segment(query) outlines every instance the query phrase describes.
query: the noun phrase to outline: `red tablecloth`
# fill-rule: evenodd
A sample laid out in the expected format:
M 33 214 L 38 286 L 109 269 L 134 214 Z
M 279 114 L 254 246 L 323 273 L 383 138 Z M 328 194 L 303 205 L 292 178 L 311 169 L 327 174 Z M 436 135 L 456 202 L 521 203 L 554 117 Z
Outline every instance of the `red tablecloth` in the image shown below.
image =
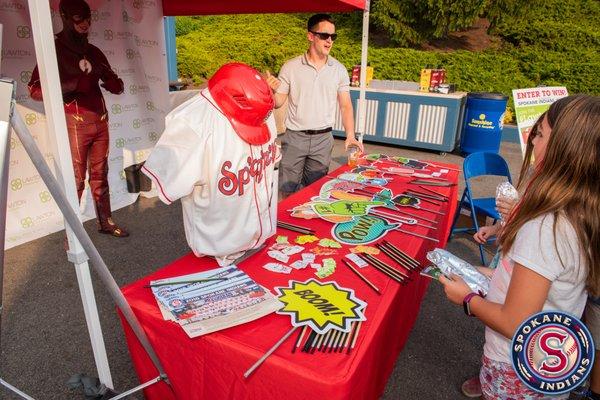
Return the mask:
M 417 317 L 421 301 L 430 280 L 413 272 L 411 282 L 403 287 L 371 267 L 360 270 L 383 292 L 380 297 L 351 272 L 340 260 L 348 251 L 345 245 L 334 258 L 339 262 L 335 273 L 326 279 L 336 281 L 340 286 L 354 288 L 357 297 L 367 302 L 366 315 L 368 321 L 363 322 L 354 351 L 349 355 L 316 352 L 312 354 L 291 351 L 296 335 L 292 336 L 246 380 L 242 374 L 291 328 L 289 316 L 273 314 L 252 322 L 193 339 L 189 338 L 177 324 L 163 320 L 151 291 L 143 286 L 152 280 L 187 274 L 217 267 L 216 261 L 208 257 L 198 258 L 190 254 L 164 267 L 152 274 L 124 288 L 123 293 L 134 311 L 161 361 L 171 383 L 171 388 L 165 383 L 155 384 L 145 390 L 146 398 L 159 400 L 228 399 L 374 399 L 381 395 L 399 353 L 403 347 Z M 440 220 L 437 232 L 420 227 L 405 229 L 439 238 L 440 244 L 391 230 L 385 238 L 422 262 L 426 253 L 435 247 L 445 246 L 456 205 L 457 187 L 430 187 L 434 190 L 449 195 L 449 202 L 441 206 L 422 203 L 425 207 L 445 211 L 444 216 L 430 214 L 421 210 L 408 209 L 427 218 Z M 290 279 L 303 281 L 314 276 L 314 269 L 295 270 L 289 275 L 273 273 L 262 268 L 265 263 L 274 261 L 263 250 L 238 266 L 264 287 L 287 286 Z M 303 220 L 292 218 L 286 210 L 305 202 L 317 194 L 326 177 L 292 196 L 279 204 L 279 219 L 314 228 L 320 238 L 331 237 L 331 224 L 321 220 Z M 157 372 L 128 325 L 123 319 L 126 337 L 134 365 L 142 383 L 157 376 Z M 395 178 L 388 186 L 396 194 L 406 187 L 408 178 Z M 287 235 L 291 241 L 299 234 L 279 229 L 278 234 Z M 458 172 L 450 170 L 448 177 L 450 181 L 457 183 Z M 393 265 L 392 261 L 381 253 L 377 257 Z M 345 171 L 345 166 L 330 175 L 336 175 Z M 267 248 L 275 241 L 272 237 L 267 242 Z

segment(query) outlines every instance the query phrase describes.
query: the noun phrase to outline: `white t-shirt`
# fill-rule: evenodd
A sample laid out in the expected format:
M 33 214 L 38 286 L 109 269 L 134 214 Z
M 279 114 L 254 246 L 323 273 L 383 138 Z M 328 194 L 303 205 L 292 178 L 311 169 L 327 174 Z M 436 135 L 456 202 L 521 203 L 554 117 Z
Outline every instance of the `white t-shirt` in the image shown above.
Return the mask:
M 234 131 L 230 123 L 217 106 L 209 92 L 206 88 L 198 95 L 183 103 L 167 115 L 165 130 L 141 170 L 157 185 L 160 200 L 167 204 L 181 198 L 186 239 L 194 254 L 215 256 L 221 265 L 229 264 L 244 251 L 258 246 L 275 233 L 276 221 L 270 211 L 277 203 L 277 194 L 274 185 L 274 165 L 280 156 L 275 142 L 276 130 L 273 114 L 266 120 L 272 136 L 270 142 L 260 146 L 252 145 L 242 140 Z
M 283 65 L 278 76 L 281 82 L 276 93 L 288 94 L 288 108 L 285 126 L 292 130 L 314 130 L 332 127 L 335 122 L 337 99 L 338 92 L 348 92 L 350 85 L 348 73 L 345 67 L 338 61 L 329 55 L 327 61 L 318 71 L 309 61 L 305 53 L 290 60 Z
M 554 215 L 546 214 L 525 223 L 518 232 L 514 243 L 508 254 L 504 255 L 494 273 L 490 285 L 487 300 L 497 303 L 504 304 L 515 262 L 539 274 L 552 282 L 542 310 L 556 310 L 571 314 L 579 318 L 582 314 L 586 303 L 587 295 L 585 283 L 588 272 L 583 255 L 580 250 L 579 244 L 575 231 L 572 226 L 564 216 L 559 217 L 556 229 L 556 248 L 553 231 Z M 510 340 L 486 326 L 485 335 L 484 354 L 490 359 L 511 364 Z

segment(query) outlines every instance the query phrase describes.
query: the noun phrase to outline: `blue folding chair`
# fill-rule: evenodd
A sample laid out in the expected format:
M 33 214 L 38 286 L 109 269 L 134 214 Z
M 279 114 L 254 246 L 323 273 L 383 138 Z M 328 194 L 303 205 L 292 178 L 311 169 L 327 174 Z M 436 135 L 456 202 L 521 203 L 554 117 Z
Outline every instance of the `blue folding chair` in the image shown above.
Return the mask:
M 466 186 L 459 205 L 456 212 L 452 226 L 451 235 L 457 232 L 473 231 L 477 232 L 479 228 L 477 217 L 478 214 L 482 214 L 493 219 L 494 223 L 501 217 L 495 208 L 495 197 L 474 198 L 472 192 L 472 187 L 470 179 L 480 176 L 492 175 L 497 176 L 505 176 L 512 185 L 512 181 L 509 168 L 505 160 L 498 153 L 484 152 L 475 152 L 466 157 L 463 163 L 463 171 Z M 454 228 L 462 207 L 470 208 L 473 226 L 466 228 Z M 479 244 L 479 248 L 482 262 L 484 266 L 486 263 L 484 254 L 483 245 Z

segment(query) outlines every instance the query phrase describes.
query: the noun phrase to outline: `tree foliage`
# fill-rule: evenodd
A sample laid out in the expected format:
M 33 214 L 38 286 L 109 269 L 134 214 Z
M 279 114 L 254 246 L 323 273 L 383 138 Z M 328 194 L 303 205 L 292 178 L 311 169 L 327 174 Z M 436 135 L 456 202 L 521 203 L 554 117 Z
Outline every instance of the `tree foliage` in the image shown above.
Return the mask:
M 495 31 L 502 45 L 479 52 L 461 51 L 448 52 L 426 51 L 392 46 L 385 39 L 381 45 L 371 40 L 368 52 L 369 64 L 374 67 L 374 79 L 418 81 L 420 70 L 427 64 L 442 65 L 446 68 L 448 81 L 456 84 L 459 91 L 491 91 L 511 95 L 512 89 L 539 86 L 566 86 L 570 93 L 585 93 L 600 95 L 600 80 L 597 75 L 600 65 L 600 2 L 596 0 L 544 0 L 543 4 L 531 0 L 532 8 L 527 15 L 517 16 L 504 15 L 498 20 Z M 261 15 L 212 16 L 208 17 L 178 17 L 176 23 L 179 75 L 200 84 L 223 64 L 230 61 L 243 61 L 261 70 L 270 69 L 275 75 L 286 60 L 305 51 L 308 47 L 305 24 L 308 14 L 266 14 Z M 338 36 L 331 54 L 349 69 L 360 62 L 361 46 L 361 12 L 334 15 Z M 421 35 L 414 29 L 414 35 Z
M 444 38 L 451 32 L 468 28 L 480 17 L 489 18 L 492 29 L 506 19 L 523 12 L 532 7 L 532 4 L 542 0 L 373 0 L 371 18 L 374 26 L 388 34 L 394 43 L 404 46 L 416 45 L 430 39 Z

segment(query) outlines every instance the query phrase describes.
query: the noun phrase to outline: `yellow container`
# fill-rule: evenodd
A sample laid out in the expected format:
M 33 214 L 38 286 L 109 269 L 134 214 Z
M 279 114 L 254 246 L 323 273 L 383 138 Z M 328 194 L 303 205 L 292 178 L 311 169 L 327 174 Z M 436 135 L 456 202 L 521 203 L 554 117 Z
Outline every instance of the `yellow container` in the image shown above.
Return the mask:
M 432 69 L 430 68 L 426 68 L 421 70 L 420 82 L 419 87 L 419 91 L 424 92 L 428 92 L 429 90 L 430 85 L 431 81 Z

